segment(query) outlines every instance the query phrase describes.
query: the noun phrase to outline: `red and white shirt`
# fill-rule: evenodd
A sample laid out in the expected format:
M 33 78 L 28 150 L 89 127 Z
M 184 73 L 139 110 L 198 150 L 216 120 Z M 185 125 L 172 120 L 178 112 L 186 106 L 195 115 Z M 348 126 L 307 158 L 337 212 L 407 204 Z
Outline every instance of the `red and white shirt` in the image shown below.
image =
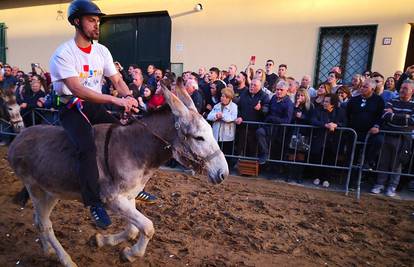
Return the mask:
M 79 77 L 80 83 L 86 87 L 98 93 L 101 93 L 102 81 L 104 76 L 109 77 L 115 75 L 117 71 L 113 62 L 113 59 L 108 49 L 104 46 L 98 43 L 93 43 L 89 54 L 81 50 L 76 44 L 74 39 L 71 39 L 60 46 L 52 56 L 49 63 L 50 65 L 50 70 L 53 87 L 57 95 L 72 95 L 72 93 L 63 82 L 64 79 L 71 77 Z

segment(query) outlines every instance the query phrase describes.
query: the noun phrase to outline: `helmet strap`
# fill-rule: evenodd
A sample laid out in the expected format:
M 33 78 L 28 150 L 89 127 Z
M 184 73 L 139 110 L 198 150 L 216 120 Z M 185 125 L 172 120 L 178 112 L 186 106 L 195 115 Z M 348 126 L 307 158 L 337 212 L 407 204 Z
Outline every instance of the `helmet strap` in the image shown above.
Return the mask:
M 93 39 L 87 35 L 83 28 L 81 21 L 81 17 L 78 18 L 79 23 L 78 24 L 75 22 L 74 21 L 74 25 L 78 30 L 79 28 L 79 30 L 83 36 L 91 42 L 92 45 L 93 43 Z

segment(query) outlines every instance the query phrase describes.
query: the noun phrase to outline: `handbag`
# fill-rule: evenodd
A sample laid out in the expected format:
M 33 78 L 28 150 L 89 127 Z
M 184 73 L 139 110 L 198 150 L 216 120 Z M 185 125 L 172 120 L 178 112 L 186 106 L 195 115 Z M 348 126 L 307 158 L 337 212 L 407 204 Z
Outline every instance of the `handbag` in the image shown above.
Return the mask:
M 302 152 L 306 152 L 309 151 L 310 146 L 309 145 L 309 141 L 307 137 L 299 133 L 295 135 L 292 135 L 289 145 L 289 148 L 295 150 Z

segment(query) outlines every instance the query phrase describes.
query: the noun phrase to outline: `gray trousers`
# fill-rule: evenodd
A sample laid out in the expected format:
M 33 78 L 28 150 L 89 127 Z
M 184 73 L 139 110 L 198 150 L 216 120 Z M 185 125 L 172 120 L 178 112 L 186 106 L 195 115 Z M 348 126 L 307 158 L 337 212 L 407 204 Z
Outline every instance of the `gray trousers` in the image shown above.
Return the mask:
M 385 171 L 392 172 L 401 173 L 402 167 L 399 154 L 400 148 L 402 141 L 400 136 L 385 136 L 384 143 L 383 143 L 380 157 L 379 162 L 378 171 Z M 400 179 L 400 174 L 389 174 L 379 173 L 377 179 L 377 184 L 382 185 L 386 185 L 388 180 L 388 186 L 397 187 L 399 183 Z

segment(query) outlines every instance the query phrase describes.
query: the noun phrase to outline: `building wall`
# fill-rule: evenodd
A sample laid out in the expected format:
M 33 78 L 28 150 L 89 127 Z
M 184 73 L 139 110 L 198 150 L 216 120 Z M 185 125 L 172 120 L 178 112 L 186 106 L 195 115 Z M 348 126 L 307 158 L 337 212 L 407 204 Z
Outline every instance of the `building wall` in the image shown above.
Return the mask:
M 414 23 L 414 5 L 408 0 L 335 0 L 292 0 L 288 1 L 276 0 L 260 0 L 256 1 L 238 0 L 211 0 L 207 1 L 175 0 L 154 0 L 150 1 L 134 0 L 115 1 L 111 0 L 100 0 L 96 2 L 106 14 L 119 14 L 167 10 L 172 18 L 171 62 L 184 62 L 184 70 L 197 70 L 199 66 L 226 68 L 233 62 L 241 69 L 247 64 L 251 55 L 255 55 L 257 59 L 257 66 L 263 67 L 266 59 L 274 59 L 276 64 L 287 63 L 290 75 L 299 78 L 305 73 L 313 74 L 314 70 L 319 28 L 325 26 L 340 26 L 378 24 L 378 30 L 373 59 L 372 69 L 388 75 L 403 67 L 407 48 L 410 29 L 409 22 Z M 72 37 L 74 29 L 66 22 L 66 11 L 69 3 L 38 5 L 38 1 L 26 1 L 34 4 L 14 8 L 13 1 L 7 0 L 0 4 L 0 22 L 5 22 L 8 27 L 7 34 L 7 59 L 10 64 L 19 66 L 28 71 L 31 62 L 38 62 L 45 66 L 56 47 L 62 42 Z M 204 8 L 202 12 L 192 12 L 196 2 L 201 2 Z M 382 46 L 382 37 L 392 37 L 392 45 Z M 63 19 L 57 19 L 59 10 L 64 10 Z

